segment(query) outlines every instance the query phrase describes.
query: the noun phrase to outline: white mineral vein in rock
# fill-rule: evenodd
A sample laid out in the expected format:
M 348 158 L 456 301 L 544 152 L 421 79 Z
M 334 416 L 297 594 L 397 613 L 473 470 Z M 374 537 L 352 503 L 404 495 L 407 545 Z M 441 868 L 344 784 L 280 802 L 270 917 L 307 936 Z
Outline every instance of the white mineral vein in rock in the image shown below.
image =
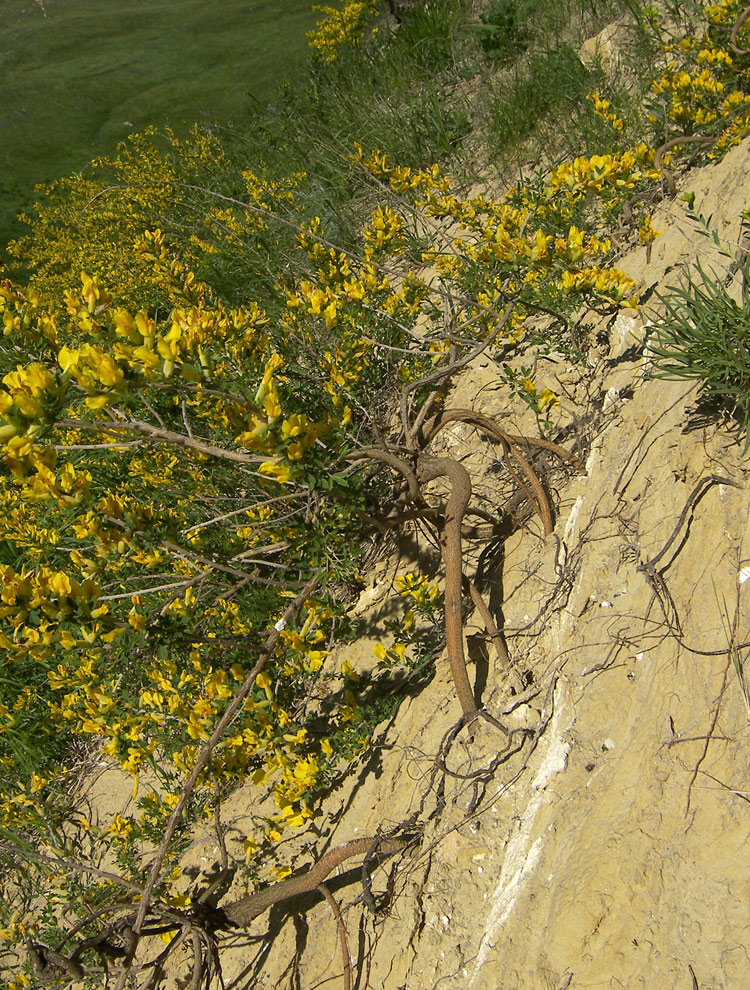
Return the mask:
M 490 909 L 475 960 L 468 990 L 473 987 L 503 925 L 509 916 L 524 885 L 533 872 L 542 851 L 543 839 L 539 837 L 532 841 L 532 833 L 538 813 L 544 802 L 546 788 L 552 777 L 564 771 L 571 745 L 563 739 L 563 732 L 570 727 L 563 719 L 565 709 L 562 705 L 562 685 L 558 684 L 555 694 L 556 710 L 551 723 L 547 750 L 532 785 L 533 795 L 519 824 L 518 830 L 509 841 L 498 883 L 490 899 Z

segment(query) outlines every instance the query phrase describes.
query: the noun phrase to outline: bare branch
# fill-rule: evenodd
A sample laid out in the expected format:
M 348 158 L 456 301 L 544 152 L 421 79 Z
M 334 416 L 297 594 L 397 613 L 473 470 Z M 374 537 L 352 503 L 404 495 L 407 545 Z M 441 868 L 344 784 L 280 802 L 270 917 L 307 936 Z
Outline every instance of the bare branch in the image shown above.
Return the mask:
M 152 439 L 188 448 L 209 456 L 244 464 L 264 462 L 266 457 L 248 454 L 226 449 L 176 432 L 158 427 L 141 420 L 132 419 L 121 422 L 91 423 L 74 419 L 62 419 L 54 423 L 55 427 L 102 433 L 121 432 L 137 433 Z

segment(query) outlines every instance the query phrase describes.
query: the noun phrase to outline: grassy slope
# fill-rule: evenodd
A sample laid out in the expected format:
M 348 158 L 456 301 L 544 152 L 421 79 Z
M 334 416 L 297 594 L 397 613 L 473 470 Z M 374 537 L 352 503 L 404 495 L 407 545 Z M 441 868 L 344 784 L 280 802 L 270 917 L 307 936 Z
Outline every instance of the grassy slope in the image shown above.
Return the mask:
M 267 97 L 280 80 L 302 67 L 308 51 L 305 34 L 317 19 L 309 0 L 221 0 L 219 18 L 212 0 L 143 0 L 118 4 L 111 0 L 21 0 L 2 0 L 0 44 L 0 245 L 18 231 L 13 218 L 32 201 L 34 183 L 48 181 L 83 167 L 94 155 L 112 152 L 118 139 L 149 124 L 240 121 L 250 99 Z

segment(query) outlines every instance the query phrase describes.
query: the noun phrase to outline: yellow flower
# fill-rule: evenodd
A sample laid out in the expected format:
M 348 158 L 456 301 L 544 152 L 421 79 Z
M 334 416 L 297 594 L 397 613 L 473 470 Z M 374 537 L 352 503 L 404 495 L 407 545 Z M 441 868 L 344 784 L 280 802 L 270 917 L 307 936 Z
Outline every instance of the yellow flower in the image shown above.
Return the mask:
M 166 898 L 167 903 L 172 907 L 179 909 L 186 909 L 190 907 L 192 902 L 191 897 L 185 892 L 181 892 L 183 893 L 171 894 Z
M 567 240 L 568 244 L 568 256 L 571 262 L 575 263 L 583 257 L 583 233 L 577 227 L 572 226 L 569 231 Z
M 120 813 L 116 813 L 110 823 L 108 831 L 115 836 L 122 838 L 126 838 L 132 833 L 134 826 L 133 819 L 124 817 Z
M 258 469 L 261 474 L 272 477 L 280 484 L 284 484 L 291 480 L 292 476 L 289 465 L 277 460 L 271 460 L 262 462 Z
M 146 626 L 146 618 L 134 608 L 129 611 L 128 620 L 129 624 L 137 631 L 142 631 Z
M 548 388 L 543 388 L 538 397 L 538 402 L 539 408 L 542 412 L 548 408 L 560 404 L 558 398 L 554 392 Z
M 291 827 L 298 828 L 304 825 L 305 819 L 303 815 L 298 812 L 295 812 L 292 805 L 288 805 L 282 811 L 286 824 Z
M 309 671 L 314 672 L 318 670 L 323 666 L 324 660 L 328 657 L 329 653 L 327 650 L 315 650 L 306 652 L 306 666 Z
M 41 777 L 34 772 L 32 772 L 31 776 L 30 793 L 36 793 L 43 789 L 49 781 L 48 778 Z

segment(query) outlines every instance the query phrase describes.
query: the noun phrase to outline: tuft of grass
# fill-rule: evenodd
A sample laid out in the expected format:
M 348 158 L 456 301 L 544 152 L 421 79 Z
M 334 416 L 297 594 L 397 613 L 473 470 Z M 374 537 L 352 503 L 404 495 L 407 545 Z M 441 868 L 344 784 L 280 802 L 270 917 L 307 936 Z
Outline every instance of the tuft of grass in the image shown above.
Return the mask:
M 478 43 L 488 59 L 502 66 L 513 61 L 528 48 L 532 37 L 532 30 L 526 22 L 528 17 L 537 10 L 539 4 L 538 0 L 526 0 L 520 3 L 516 0 L 495 0 L 480 15 L 481 24 L 476 26 Z
M 485 87 L 486 92 L 482 125 L 484 139 L 491 158 L 502 165 L 521 164 L 542 154 L 550 161 L 569 155 L 586 154 L 590 148 L 601 154 L 612 140 L 612 135 L 596 116 L 586 96 L 590 91 L 605 87 L 605 76 L 600 66 L 583 64 L 578 52 L 583 41 L 593 36 L 637 0 L 622 0 L 606 4 L 599 0 L 563 0 L 556 4 L 547 4 L 539 0 L 494 0 L 480 16 L 481 24 L 475 26 L 475 36 L 479 45 L 501 70 Z
M 750 446 L 750 261 L 743 250 L 733 253 L 721 247 L 717 235 L 707 232 L 724 257 L 731 260 L 728 278 L 724 281 L 713 271 L 706 271 L 700 262 L 682 281 L 658 297 L 663 310 L 654 320 L 654 333 L 649 348 L 654 364 L 651 377 L 698 381 L 703 398 L 729 410 L 738 422 L 744 438 L 746 452 Z M 728 287 L 737 275 L 742 279 L 739 302 L 733 298 Z
M 600 77 L 597 72 L 586 67 L 573 47 L 569 43 L 562 42 L 547 50 L 534 50 L 523 64 L 517 65 L 508 78 L 501 78 L 493 88 L 491 104 L 489 108 L 487 138 L 489 146 L 501 152 L 521 146 L 537 133 L 541 123 L 563 118 L 570 124 L 571 119 L 588 112 L 585 98 L 587 93 L 597 87 Z M 574 127 L 577 139 L 578 128 Z

